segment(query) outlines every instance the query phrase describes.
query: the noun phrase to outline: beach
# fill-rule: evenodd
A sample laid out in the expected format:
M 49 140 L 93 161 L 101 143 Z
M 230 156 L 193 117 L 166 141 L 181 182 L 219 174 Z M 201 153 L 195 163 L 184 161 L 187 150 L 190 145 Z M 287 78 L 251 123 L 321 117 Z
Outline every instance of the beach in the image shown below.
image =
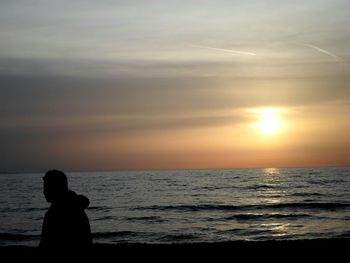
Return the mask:
M 178 260 L 191 258 L 202 259 L 226 259 L 233 262 L 237 259 L 257 259 L 280 260 L 300 260 L 308 258 L 311 259 L 329 259 L 335 262 L 344 258 L 347 254 L 350 243 L 350 239 L 313 239 L 315 240 L 275 241 L 242 241 L 207 243 L 192 243 L 170 244 L 156 244 L 128 243 L 113 245 L 99 243 L 95 244 L 89 249 L 72 249 L 68 250 L 71 256 L 84 257 L 103 259 L 111 258 L 116 259 L 138 259 L 167 260 Z M 15 246 L 4 246 L 0 248 L 0 252 L 3 257 L 14 259 L 21 258 L 41 257 L 45 258 L 49 255 L 57 255 L 57 257 L 68 257 L 67 250 L 62 249 L 44 250 L 37 247 Z M 61 253 L 53 253 L 57 251 Z

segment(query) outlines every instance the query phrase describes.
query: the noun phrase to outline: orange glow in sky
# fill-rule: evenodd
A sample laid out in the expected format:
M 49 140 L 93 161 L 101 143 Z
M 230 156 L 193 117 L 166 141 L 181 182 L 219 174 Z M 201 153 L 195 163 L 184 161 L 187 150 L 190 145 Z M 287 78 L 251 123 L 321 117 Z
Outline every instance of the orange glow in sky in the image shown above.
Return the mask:
M 188 1 L 154 0 L 151 4 L 146 1 L 111 1 L 106 4 L 101 1 L 63 1 L 40 1 L 40 9 L 28 1 L 0 1 L 1 33 L 0 56 L 0 134 L 1 156 L 0 171 L 46 171 L 54 166 L 63 170 L 129 170 L 248 167 L 339 166 L 350 166 L 350 48 L 349 14 L 350 0 L 310 0 L 297 4 L 293 1 L 223 1 Z

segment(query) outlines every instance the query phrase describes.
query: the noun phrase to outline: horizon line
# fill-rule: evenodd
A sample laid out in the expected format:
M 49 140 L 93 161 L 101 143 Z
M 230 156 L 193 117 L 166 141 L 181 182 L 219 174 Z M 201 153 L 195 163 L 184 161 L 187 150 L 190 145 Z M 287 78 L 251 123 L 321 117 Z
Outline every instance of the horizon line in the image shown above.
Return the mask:
M 291 166 L 269 167 L 230 167 L 224 168 L 226 167 L 196 168 L 162 168 L 156 169 L 158 168 L 152 169 L 118 169 L 112 170 L 114 169 L 98 170 L 99 169 L 93 170 L 70 170 L 58 169 L 67 174 L 72 173 L 97 173 L 120 172 L 141 172 L 164 171 L 181 171 L 212 170 L 246 170 L 251 169 L 251 170 L 274 169 L 315 169 L 322 168 L 320 169 L 335 168 L 350 168 L 350 163 L 345 165 L 327 165 L 315 166 L 311 165 L 299 166 Z M 33 174 L 44 173 L 49 170 L 41 171 L 1 171 L 0 169 L 0 174 Z M 56 167 L 51 169 L 57 169 Z

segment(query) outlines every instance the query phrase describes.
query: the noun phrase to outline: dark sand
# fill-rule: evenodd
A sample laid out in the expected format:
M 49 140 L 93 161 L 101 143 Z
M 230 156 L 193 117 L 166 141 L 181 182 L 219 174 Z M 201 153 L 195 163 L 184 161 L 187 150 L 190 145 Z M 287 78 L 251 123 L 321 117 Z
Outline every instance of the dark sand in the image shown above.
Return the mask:
M 237 261 L 234 259 L 262 259 L 286 261 L 291 260 L 318 259 L 327 259 L 333 262 L 348 262 L 347 258 L 350 253 L 350 239 L 323 239 L 288 241 L 260 241 L 256 242 L 248 241 L 240 241 L 216 243 L 166 244 L 118 244 L 114 245 L 100 244 L 94 244 L 91 248 L 72 251 L 67 251 L 59 248 L 49 251 L 45 251 L 36 247 L 26 247 L 16 246 L 0 247 L 0 252 L 2 256 L 10 257 L 11 259 L 22 258 L 28 260 L 32 257 L 37 257 L 47 259 L 54 255 L 54 257 L 72 257 L 72 253 L 79 258 L 102 259 L 106 258 L 123 259 L 161 260 L 166 262 L 174 260 L 197 259 L 229 259 L 227 261 L 232 261 L 241 262 L 241 260 Z

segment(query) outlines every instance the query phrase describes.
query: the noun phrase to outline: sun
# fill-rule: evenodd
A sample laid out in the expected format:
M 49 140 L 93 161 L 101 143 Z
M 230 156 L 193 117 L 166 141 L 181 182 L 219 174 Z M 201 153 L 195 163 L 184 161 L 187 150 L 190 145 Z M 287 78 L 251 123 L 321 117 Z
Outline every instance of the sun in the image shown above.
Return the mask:
M 279 115 L 277 111 L 273 109 L 265 109 L 260 111 L 260 119 L 257 126 L 260 131 L 265 134 L 269 135 L 273 135 L 277 133 L 280 130 L 281 122 L 278 115 Z

